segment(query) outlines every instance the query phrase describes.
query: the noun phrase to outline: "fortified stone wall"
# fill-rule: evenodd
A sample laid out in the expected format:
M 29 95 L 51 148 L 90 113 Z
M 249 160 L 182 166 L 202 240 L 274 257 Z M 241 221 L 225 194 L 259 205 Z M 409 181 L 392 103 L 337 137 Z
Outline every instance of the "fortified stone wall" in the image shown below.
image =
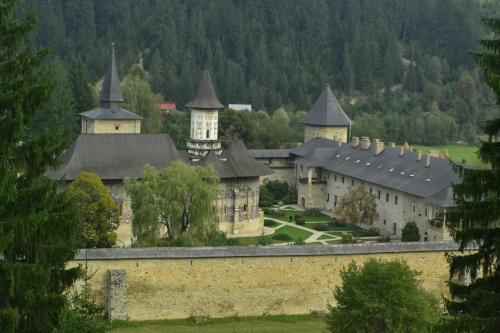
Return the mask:
M 448 267 L 445 258 L 445 251 L 457 251 L 457 246 L 450 243 L 381 243 L 377 244 L 326 246 L 194 248 L 96 249 L 82 250 L 70 265 L 74 266 L 82 263 L 86 259 L 91 270 L 97 270 L 93 281 L 97 297 L 104 303 L 113 296 L 114 304 L 107 304 L 107 308 L 116 309 L 119 313 L 110 313 L 110 318 L 116 316 L 122 318 L 126 315 L 130 320 L 146 320 L 184 318 L 194 316 L 226 317 L 231 316 L 251 316 L 289 314 L 306 314 L 312 311 L 327 311 L 327 305 L 333 302 L 333 289 L 341 283 L 339 272 L 352 261 L 361 264 L 369 258 L 406 260 L 412 269 L 420 271 L 424 287 L 437 296 L 447 295 Z M 109 282 L 111 272 L 120 272 L 119 278 Z M 120 299 L 127 303 L 120 305 Z

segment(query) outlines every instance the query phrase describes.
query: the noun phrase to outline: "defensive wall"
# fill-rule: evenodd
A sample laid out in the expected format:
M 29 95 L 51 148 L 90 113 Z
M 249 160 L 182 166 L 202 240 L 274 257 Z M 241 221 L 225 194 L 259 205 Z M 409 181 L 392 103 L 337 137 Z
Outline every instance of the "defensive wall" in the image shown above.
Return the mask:
M 111 319 L 147 320 L 184 318 L 192 316 L 206 316 L 215 317 L 290 314 L 305 314 L 315 311 L 326 311 L 328 304 L 333 302 L 333 289 L 341 283 L 340 270 L 353 261 L 360 264 L 369 258 L 384 259 L 404 259 L 414 269 L 420 271 L 424 287 L 438 296 L 447 295 L 448 267 L 444 253 L 457 251 L 457 245 L 450 243 L 377 243 L 358 245 L 263 247 L 159 248 L 121 248 L 80 250 L 71 266 L 87 263 L 91 271 L 96 271 L 93 282 L 97 298 L 106 305 Z

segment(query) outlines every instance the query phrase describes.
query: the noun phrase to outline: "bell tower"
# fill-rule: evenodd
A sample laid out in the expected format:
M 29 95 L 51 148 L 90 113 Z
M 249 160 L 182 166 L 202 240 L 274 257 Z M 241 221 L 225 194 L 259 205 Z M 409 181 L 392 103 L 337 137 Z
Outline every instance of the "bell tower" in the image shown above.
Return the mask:
M 190 139 L 187 143 L 187 149 L 193 160 L 198 160 L 206 155 L 210 151 L 214 151 L 218 156 L 222 151 L 221 143 L 218 139 L 218 111 L 225 107 L 218 99 L 215 93 L 209 70 L 204 70 L 202 75 L 197 94 L 193 100 L 189 102 L 186 106 L 191 112 L 191 118 Z

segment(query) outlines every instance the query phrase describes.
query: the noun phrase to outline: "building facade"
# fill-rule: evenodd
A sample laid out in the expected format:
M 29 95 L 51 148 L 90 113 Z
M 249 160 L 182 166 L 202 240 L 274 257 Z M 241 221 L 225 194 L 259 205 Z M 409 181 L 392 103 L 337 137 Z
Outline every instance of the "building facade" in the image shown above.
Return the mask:
M 250 154 L 264 165 L 275 170 L 275 174 L 265 177 L 270 180 L 288 181 L 291 188 L 296 188 L 298 193 L 298 205 L 304 208 L 316 208 L 334 213 L 342 197 L 360 185 L 375 197 L 379 219 L 372 225 L 383 233 L 396 239 L 400 238 L 404 226 L 409 222 L 415 222 L 419 228 L 422 241 L 445 241 L 451 239 L 445 225 L 445 212 L 453 207 L 451 185 L 460 181 L 449 161 L 438 157 L 410 151 L 407 145 L 396 148 L 392 142 L 387 147 L 380 140 L 354 137 L 348 143 L 348 137 L 352 123 L 342 110 L 331 90 L 327 87 L 304 120 L 305 125 L 304 144 L 294 149 L 275 149 L 251 150 Z

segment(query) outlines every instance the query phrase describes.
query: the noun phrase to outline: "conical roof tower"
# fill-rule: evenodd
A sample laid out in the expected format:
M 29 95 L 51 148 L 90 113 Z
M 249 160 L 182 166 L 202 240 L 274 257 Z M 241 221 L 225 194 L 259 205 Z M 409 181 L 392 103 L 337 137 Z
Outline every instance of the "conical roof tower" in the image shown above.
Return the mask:
M 112 43 L 112 47 L 110 61 L 108 65 L 108 69 L 103 83 L 100 95 L 100 103 L 102 107 L 110 107 L 112 108 L 121 106 L 122 103 L 125 102 L 120 85 L 120 81 L 116 65 L 115 52 L 115 45 L 116 44 Z

